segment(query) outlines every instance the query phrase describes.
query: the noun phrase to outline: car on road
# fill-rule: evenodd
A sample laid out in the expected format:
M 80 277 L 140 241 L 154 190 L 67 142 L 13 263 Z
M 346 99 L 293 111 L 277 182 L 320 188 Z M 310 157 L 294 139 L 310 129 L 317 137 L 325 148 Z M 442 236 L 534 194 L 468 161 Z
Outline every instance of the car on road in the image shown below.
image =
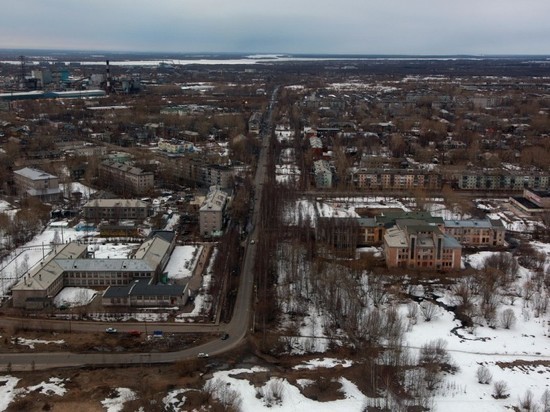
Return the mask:
M 105 332 L 111 334 L 117 333 L 117 329 L 112 327 L 109 327 L 105 329 Z
M 227 340 L 229 338 L 229 334 L 228 333 L 224 333 L 223 335 L 222 333 L 221 340 Z
M 198 358 L 207 358 L 209 357 L 208 353 L 205 353 L 201 352 L 198 354 Z
M 255 240 L 253 238 L 250 242 L 250 244 L 255 244 Z

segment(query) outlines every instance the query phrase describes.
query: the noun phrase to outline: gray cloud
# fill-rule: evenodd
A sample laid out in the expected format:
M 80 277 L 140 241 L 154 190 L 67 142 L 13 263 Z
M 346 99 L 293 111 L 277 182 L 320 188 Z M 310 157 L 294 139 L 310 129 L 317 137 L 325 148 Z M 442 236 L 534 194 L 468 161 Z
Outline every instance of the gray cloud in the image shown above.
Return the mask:
M 342 0 L 338 1 L 316 0 L 280 0 L 276 2 L 264 0 L 162 0 L 158 1 L 128 0 L 48 0 L 20 0 L 5 8 L 0 15 L 0 48 L 37 48 L 196 52 L 270 52 L 315 53 L 450 54 L 458 53 L 491 54 L 550 54 L 550 26 L 547 21 L 550 14 L 550 2 L 543 0 L 464 0 L 458 2 L 427 0 Z

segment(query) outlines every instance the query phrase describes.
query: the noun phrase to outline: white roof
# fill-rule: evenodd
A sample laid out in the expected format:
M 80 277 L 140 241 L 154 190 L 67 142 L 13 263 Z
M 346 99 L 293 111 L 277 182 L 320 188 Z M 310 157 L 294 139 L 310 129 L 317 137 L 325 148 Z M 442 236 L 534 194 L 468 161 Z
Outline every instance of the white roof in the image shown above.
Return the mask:
M 54 179 L 57 178 L 57 177 L 41 170 L 27 167 L 24 168 L 16 171 L 14 171 L 14 173 L 22 176 L 29 179 L 34 180 Z

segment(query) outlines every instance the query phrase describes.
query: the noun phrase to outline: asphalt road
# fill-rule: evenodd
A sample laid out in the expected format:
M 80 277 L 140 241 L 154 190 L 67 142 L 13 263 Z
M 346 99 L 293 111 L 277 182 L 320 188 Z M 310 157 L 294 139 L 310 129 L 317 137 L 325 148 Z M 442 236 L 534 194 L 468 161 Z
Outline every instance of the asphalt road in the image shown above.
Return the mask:
M 121 331 L 138 330 L 149 333 L 154 330 L 161 330 L 165 333 L 176 332 L 214 333 L 216 338 L 199 346 L 172 352 L 132 353 L 82 353 L 60 352 L 32 353 L 8 353 L 0 354 L 0 370 L 34 370 L 61 367 L 77 367 L 91 365 L 102 366 L 137 364 L 170 363 L 183 359 L 197 357 L 199 353 L 206 353 L 210 356 L 217 355 L 237 347 L 246 336 L 253 321 L 252 302 L 252 295 L 254 283 L 254 265 L 257 241 L 253 243 L 249 241 L 258 239 L 258 224 L 262 189 L 267 176 L 267 162 L 272 125 L 271 110 L 276 103 L 278 88 L 272 94 L 268 110 L 266 126 L 260 136 L 262 142 L 254 182 L 256 194 L 252 216 L 253 231 L 249 236 L 244 255 L 239 287 L 231 321 L 226 324 L 186 324 L 164 323 L 119 323 L 111 325 Z M 106 324 L 76 321 L 48 321 L 46 325 L 43 319 L 2 317 L 0 322 L 2 326 L 23 327 L 63 331 L 67 331 L 67 327 L 72 331 L 105 333 Z M 224 332 L 230 336 L 225 340 L 219 339 Z

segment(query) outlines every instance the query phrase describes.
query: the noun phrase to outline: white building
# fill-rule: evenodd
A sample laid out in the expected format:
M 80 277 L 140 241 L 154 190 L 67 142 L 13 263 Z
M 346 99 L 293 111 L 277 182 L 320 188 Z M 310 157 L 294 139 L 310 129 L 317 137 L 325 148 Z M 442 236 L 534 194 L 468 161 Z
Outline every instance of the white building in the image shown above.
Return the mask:
M 199 210 L 200 233 L 204 236 L 212 236 L 221 231 L 223 227 L 225 211 L 228 200 L 228 195 L 221 190 L 219 186 L 211 186 L 209 192 Z

